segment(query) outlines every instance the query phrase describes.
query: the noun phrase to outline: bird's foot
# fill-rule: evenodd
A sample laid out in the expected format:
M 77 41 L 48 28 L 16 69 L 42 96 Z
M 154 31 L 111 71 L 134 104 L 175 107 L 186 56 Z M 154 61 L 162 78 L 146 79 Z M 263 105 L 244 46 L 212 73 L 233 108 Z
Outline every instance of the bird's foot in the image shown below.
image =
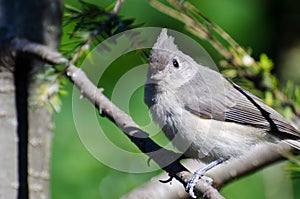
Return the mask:
M 210 184 L 212 184 L 213 180 L 210 177 L 204 176 L 205 173 L 216 166 L 225 161 L 225 159 L 224 158 L 220 158 L 218 159 L 213 161 L 204 167 L 195 171 L 193 175 L 187 184 L 186 189 L 186 190 L 192 198 L 196 198 L 196 196 L 193 189 L 197 182 L 200 177 Z

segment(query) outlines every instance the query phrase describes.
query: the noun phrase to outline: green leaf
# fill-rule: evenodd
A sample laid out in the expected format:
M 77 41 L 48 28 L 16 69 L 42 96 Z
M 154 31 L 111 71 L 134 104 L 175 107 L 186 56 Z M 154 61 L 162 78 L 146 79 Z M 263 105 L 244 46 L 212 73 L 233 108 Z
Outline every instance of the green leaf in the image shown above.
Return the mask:
M 264 53 L 260 55 L 260 59 L 259 64 L 264 71 L 271 71 L 273 69 L 274 65 L 273 61 L 270 59 L 269 60 L 268 56 Z
M 265 94 L 265 103 L 270 106 L 273 106 L 274 102 L 274 100 L 273 95 L 271 91 L 266 91 Z

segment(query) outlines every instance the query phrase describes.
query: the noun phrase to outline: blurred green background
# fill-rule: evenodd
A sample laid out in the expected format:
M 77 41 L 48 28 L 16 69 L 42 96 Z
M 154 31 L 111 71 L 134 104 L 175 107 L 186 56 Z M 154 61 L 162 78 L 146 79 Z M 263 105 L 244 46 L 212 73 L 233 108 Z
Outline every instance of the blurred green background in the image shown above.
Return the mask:
M 297 60 L 299 56 L 294 52 L 300 52 L 299 27 L 300 16 L 296 8 L 300 8 L 299 2 L 293 1 L 248 0 L 194 0 L 193 2 L 206 16 L 225 30 L 241 45 L 252 49 L 255 58 L 264 52 L 275 61 L 275 71 L 280 78 L 282 84 L 289 79 L 299 83 L 299 68 Z M 53 199 L 83 199 L 118 198 L 141 184 L 146 182 L 154 176 L 161 172 L 160 170 L 152 172 L 136 174 L 118 171 L 103 164 L 92 156 L 81 142 L 74 124 L 72 104 L 72 85 L 68 82 L 65 88 L 70 95 L 62 98 L 63 104 L 60 112 L 55 114 L 54 120 L 55 124 L 52 149 L 51 176 L 51 195 Z M 290 180 L 289 173 L 286 169 L 286 161 L 258 172 L 252 175 L 238 180 L 222 189 L 222 194 L 227 198 L 264 198 L 268 199 L 285 198 L 289 199 L 300 198 L 300 180 Z M 135 19 L 135 23 L 147 27 L 165 27 L 186 33 L 182 24 L 152 8 L 146 0 L 126 0 L 121 9 L 120 13 L 123 17 Z M 142 62 L 134 58 L 136 54 L 130 53 L 125 61 L 121 58 L 115 61 L 104 74 L 99 83 L 104 89 L 104 93 L 110 97 L 117 81 L 123 74 Z M 130 100 L 130 113 L 138 124 L 145 125 L 150 119 L 147 109 L 143 102 L 143 88 L 139 88 L 132 96 Z M 124 150 L 137 151 L 131 142 L 115 127 L 106 119 L 98 118 L 100 123 L 110 133 L 106 135 L 111 141 Z M 198 40 L 212 56 L 217 64 L 221 57 L 205 42 Z M 105 7 L 115 1 L 108 0 L 95 1 L 88 1 Z M 68 34 L 72 29 L 64 28 L 62 43 L 69 41 Z M 112 161 L 120 161 L 118 155 L 107 152 Z M 80 4 L 75 0 L 66 0 L 65 3 L 76 6 Z M 160 136 L 156 136 L 159 143 L 164 143 L 164 139 Z M 130 167 L 130 160 L 121 163 Z M 89 128 L 92 133 L 98 129 Z M 98 140 L 100 148 L 102 140 Z M 139 74 L 146 77 L 144 73 Z

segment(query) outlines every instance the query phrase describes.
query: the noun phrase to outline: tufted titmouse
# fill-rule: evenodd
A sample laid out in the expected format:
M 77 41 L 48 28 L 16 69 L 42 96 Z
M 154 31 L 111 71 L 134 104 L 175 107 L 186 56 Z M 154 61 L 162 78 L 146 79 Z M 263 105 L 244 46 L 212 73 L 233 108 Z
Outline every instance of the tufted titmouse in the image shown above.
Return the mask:
M 178 149 L 184 153 L 187 157 L 194 158 L 206 163 L 222 158 L 228 160 L 240 156 L 249 152 L 257 146 L 267 144 L 278 146 L 278 142 L 284 142 L 300 150 L 300 133 L 291 125 L 277 112 L 263 103 L 260 99 L 233 83 L 227 80 L 219 73 L 211 69 L 197 63 L 189 56 L 180 51 L 174 42 L 174 38 L 167 35 L 167 29 L 163 29 L 152 49 L 151 54 L 149 59 L 150 65 L 145 86 L 145 102 L 148 106 L 151 112 L 154 121 L 158 123 L 166 135 Z

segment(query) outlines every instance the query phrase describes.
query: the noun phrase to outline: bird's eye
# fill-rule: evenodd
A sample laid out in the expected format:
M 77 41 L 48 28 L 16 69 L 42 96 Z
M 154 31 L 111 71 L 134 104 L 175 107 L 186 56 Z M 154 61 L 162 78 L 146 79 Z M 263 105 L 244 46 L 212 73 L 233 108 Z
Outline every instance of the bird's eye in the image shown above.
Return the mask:
M 179 64 L 177 60 L 175 58 L 174 60 L 173 58 L 172 63 L 175 68 L 179 68 Z
M 152 56 L 149 56 L 148 61 L 150 63 L 154 62 L 153 61 L 153 60 Z

